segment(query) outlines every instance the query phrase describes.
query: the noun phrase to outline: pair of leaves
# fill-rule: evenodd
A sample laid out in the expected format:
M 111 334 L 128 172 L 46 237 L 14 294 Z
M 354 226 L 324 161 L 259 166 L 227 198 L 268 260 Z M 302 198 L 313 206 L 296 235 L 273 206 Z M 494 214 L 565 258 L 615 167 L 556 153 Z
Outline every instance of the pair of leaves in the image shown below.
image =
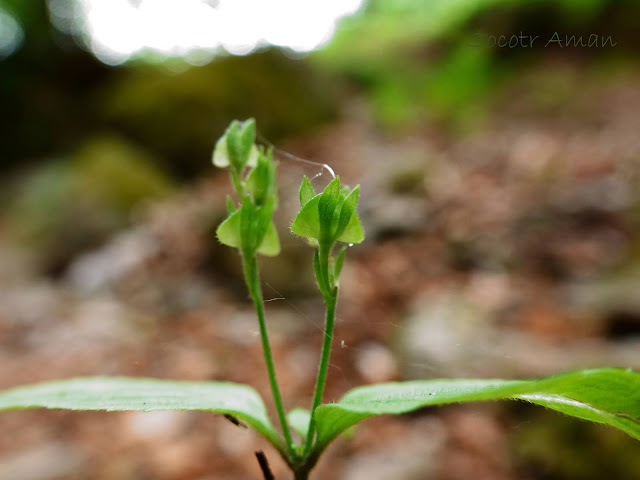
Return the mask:
M 317 435 L 312 453 L 316 458 L 336 436 L 365 418 L 383 414 L 403 414 L 423 407 L 467 402 L 506 399 L 523 400 L 546 407 L 571 416 L 616 427 L 640 441 L 640 373 L 616 368 L 605 368 L 572 372 L 536 380 L 495 380 L 463 379 L 432 380 L 382 384 L 355 388 L 336 403 L 322 405 L 315 411 Z M 205 410 L 232 415 L 252 426 L 268 440 L 282 453 L 284 449 L 282 442 L 267 416 L 265 407 L 260 397 L 251 387 L 226 382 L 179 382 L 160 380 L 124 378 L 86 378 L 38 384 L 0 392 L 0 410 L 40 407 L 79 410 Z M 301 409 L 294 409 L 289 416 L 291 423 L 302 437 L 306 436 L 310 413 Z
M 328 184 L 324 191 L 316 195 L 307 177 L 305 175 L 300 190 L 300 203 L 302 208 L 291 225 L 291 230 L 294 234 L 324 243 L 330 246 L 337 241 L 347 243 L 361 243 L 364 239 L 364 232 L 356 211 L 359 195 L 359 185 L 352 190 L 342 188 L 339 177 L 337 177 Z
M 240 208 L 232 213 L 218 228 L 216 232 L 219 241 L 225 245 L 240 249 L 245 255 L 252 256 L 255 252 L 268 256 L 277 256 L 280 251 L 280 244 L 276 228 L 272 220 L 275 199 L 262 206 L 255 206 L 247 196 Z

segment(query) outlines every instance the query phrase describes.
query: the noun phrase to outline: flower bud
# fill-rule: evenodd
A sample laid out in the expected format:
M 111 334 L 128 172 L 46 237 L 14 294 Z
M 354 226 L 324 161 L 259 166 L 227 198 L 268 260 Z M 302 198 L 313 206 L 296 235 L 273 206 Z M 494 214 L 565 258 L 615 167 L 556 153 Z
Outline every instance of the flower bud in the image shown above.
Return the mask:
M 256 165 L 258 157 L 258 150 L 254 144 L 256 132 L 255 123 L 255 119 L 250 119 L 243 122 L 233 121 L 229 126 L 222 137 L 217 141 L 212 158 L 213 164 L 218 167 L 223 168 L 230 166 L 240 173 L 245 166 L 252 167 Z
M 359 186 L 352 190 L 341 188 L 339 176 L 329 183 L 322 193 L 312 196 L 313 190 L 306 176 L 301 184 L 300 195 L 301 209 L 291 225 L 291 230 L 294 234 L 311 239 L 315 239 L 318 243 L 330 246 L 337 241 L 347 243 L 361 243 L 364 239 L 364 233 L 356 211 L 359 195 Z

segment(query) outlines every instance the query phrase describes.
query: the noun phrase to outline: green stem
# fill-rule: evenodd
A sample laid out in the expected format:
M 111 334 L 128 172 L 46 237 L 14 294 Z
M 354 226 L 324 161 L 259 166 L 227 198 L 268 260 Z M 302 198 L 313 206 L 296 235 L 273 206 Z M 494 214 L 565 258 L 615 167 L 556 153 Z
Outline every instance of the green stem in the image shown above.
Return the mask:
M 288 449 L 289 457 L 292 462 L 295 458 L 295 454 L 290 430 L 288 424 L 276 375 L 275 367 L 272 354 L 267 331 L 264 312 L 263 297 L 259 279 L 258 267 L 255 255 L 247 257 L 243 255 L 243 263 L 245 280 L 257 314 L 265 361 L 268 373 L 272 394 L 280 423 Z
M 330 280 L 329 263 L 329 259 L 331 248 L 330 244 L 321 243 L 319 246 L 319 254 L 320 270 L 322 277 L 322 281 L 324 285 L 325 299 L 325 304 L 327 299 L 326 297 L 332 295 L 332 286 Z
M 233 188 L 241 201 L 245 195 L 245 191 L 243 183 L 241 180 L 240 173 L 236 172 L 234 168 L 230 168 L 229 172 Z
M 294 480 L 308 480 L 309 473 L 309 469 L 308 468 L 305 468 L 297 470 L 294 473 Z
M 330 248 L 324 248 L 321 244 L 319 252 L 319 261 L 322 278 L 317 278 L 318 283 L 323 282 L 328 286 L 327 293 L 324 297 L 326 310 L 325 319 L 324 337 L 321 356 L 316 383 L 311 413 L 311 418 L 309 428 L 307 435 L 303 457 L 306 458 L 311 450 L 315 434 L 315 425 L 314 414 L 316 409 L 322 401 L 326 380 L 331 350 L 337 301 L 338 291 L 337 287 L 330 285 L 329 264 L 329 256 Z

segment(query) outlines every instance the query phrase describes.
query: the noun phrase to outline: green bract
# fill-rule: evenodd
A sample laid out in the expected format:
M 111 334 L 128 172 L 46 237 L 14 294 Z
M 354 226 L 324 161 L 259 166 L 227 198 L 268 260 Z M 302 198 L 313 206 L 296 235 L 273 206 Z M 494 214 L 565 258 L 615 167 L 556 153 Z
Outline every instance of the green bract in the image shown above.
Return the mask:
M 307 177 L 305 175 L 300 190 L 300 197 L 301 209 L 291 225 L 291 230 L 294 234 L 316 240 L 319 244 L 332 245 L 336 242 L 342 242 L 352 244 L 361 243 L 364 239 L 364 232 L 356 211 L 359 195 L 359 185 L 352 190 L 341 188 L 339 176 L 332 180 L 321 194 L 316 195 Z
M 278 235 L 272 220 L 271 220 L 274 208 L 274 203 L 272 199 L 267 205 L 259 206 L 252 203 L 249 197 L 245 197 L 241 207 L 230 215 L 218 228 L 216 233 L 220 242 L 228 246 L 240 249 L 244 255 L 250 256 L 256 253 L 269 256 L 279 255 L 280 247 Z

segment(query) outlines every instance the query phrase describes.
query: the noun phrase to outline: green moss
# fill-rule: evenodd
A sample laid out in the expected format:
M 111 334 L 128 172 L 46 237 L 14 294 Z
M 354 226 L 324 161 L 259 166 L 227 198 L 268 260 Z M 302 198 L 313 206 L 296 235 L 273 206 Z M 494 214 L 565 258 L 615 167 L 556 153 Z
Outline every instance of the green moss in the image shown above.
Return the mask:
M 162 198 L 172 191 L 173 185 L 172 181 L 157 168 L 158 161 L 154 159 L 151 155 L 116 136 L 104 136 L 89 140 L 80 150 L 74 158 L 75 166 L 78 177 L 78 182 L 82 195 L 90 197 L 97 203 L 119 214 L 125 215 L 142 200 Z

